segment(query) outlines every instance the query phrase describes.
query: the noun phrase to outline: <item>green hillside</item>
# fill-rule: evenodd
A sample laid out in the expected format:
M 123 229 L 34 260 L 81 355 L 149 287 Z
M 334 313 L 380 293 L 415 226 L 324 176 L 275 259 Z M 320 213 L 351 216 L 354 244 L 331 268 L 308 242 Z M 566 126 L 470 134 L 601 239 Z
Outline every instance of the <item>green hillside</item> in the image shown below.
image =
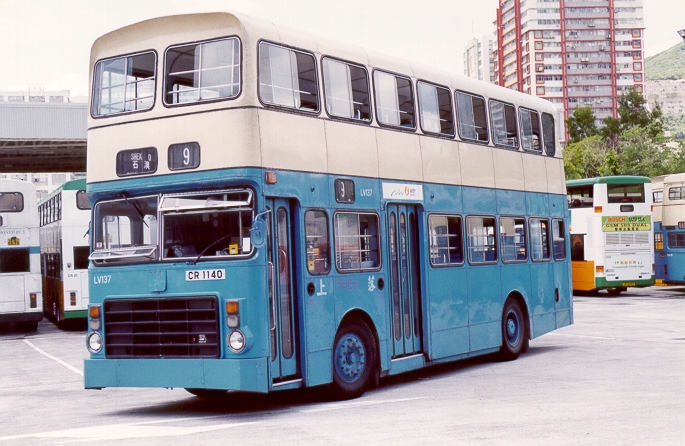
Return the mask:
M 645 74 L 647 80 L 668 80 L 685 79 L 685 42 L 681 42 L 680 44 L 676 45 L 671 48 L 656 55 L 646 58 L 645 63 Z

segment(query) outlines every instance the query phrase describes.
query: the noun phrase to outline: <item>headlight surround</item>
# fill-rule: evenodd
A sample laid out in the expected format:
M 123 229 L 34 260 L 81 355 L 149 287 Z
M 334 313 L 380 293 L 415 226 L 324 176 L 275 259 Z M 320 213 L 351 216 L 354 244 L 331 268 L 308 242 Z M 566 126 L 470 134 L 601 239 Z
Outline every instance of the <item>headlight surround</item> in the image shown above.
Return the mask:
M 243 351 L 246 343 L 244 334 L 239 330 L 232 330 L 229 334 L 227 338 L 227 345 L 231 352 L 235 353 L 239 353 Z
M 94 354 L 99 353 L 102 349 L 102 338 L 100 334 L 96 332 L 92 332 L 88 334 L 86 340 L 86 344 L 89 351 Z

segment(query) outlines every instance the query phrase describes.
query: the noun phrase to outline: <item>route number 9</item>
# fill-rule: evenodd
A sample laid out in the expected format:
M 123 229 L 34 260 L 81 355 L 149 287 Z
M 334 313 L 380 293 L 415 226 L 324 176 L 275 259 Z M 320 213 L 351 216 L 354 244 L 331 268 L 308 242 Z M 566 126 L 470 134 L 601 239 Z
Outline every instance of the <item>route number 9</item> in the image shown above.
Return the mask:
M 173 144 L 169 146 L 168 155 L 168 164 L 169 170 L 176 170 L 193 169 L 198 167 L 200 163 L 200 145 L 196 142 L 191 142 L 189 143 Z

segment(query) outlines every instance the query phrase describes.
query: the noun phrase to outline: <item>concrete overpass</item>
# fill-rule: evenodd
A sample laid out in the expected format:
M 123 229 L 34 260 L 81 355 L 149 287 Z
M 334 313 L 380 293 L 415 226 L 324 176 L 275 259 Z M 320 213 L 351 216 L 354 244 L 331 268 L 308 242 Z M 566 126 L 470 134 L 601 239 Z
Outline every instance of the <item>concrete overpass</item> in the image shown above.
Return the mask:
M 42 103 L 20 102 L 0 102 L 0 173 L 63 172 L 86 172 L 86 162 L 87 118 L 88 108 L 87 103 Z

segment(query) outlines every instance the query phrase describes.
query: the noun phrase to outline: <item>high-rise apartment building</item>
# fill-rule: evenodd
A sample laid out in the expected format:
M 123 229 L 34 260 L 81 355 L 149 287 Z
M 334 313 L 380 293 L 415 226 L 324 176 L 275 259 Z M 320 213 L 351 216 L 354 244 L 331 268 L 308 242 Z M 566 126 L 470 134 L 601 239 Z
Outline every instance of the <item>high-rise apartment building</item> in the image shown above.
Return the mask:
M 494 69 L 493 48 L 494 42 L 492 38 L 479 34 L 474 34 L 469 40 L 466 45 L 463 57 L 464 63 L 464 74 L 470 77 L 492 83 L 494 83 Z
M 563 106 L 564 118 L 568 118 L 578 106 L 591 106 L 598 120 L 617 115 L 618 97 L 631 86 L 642 93 L 644 82 L 644 23 L 643 0 L 502 0 L 497 11 L 494 57 L 495 83 L 550 100 Z

